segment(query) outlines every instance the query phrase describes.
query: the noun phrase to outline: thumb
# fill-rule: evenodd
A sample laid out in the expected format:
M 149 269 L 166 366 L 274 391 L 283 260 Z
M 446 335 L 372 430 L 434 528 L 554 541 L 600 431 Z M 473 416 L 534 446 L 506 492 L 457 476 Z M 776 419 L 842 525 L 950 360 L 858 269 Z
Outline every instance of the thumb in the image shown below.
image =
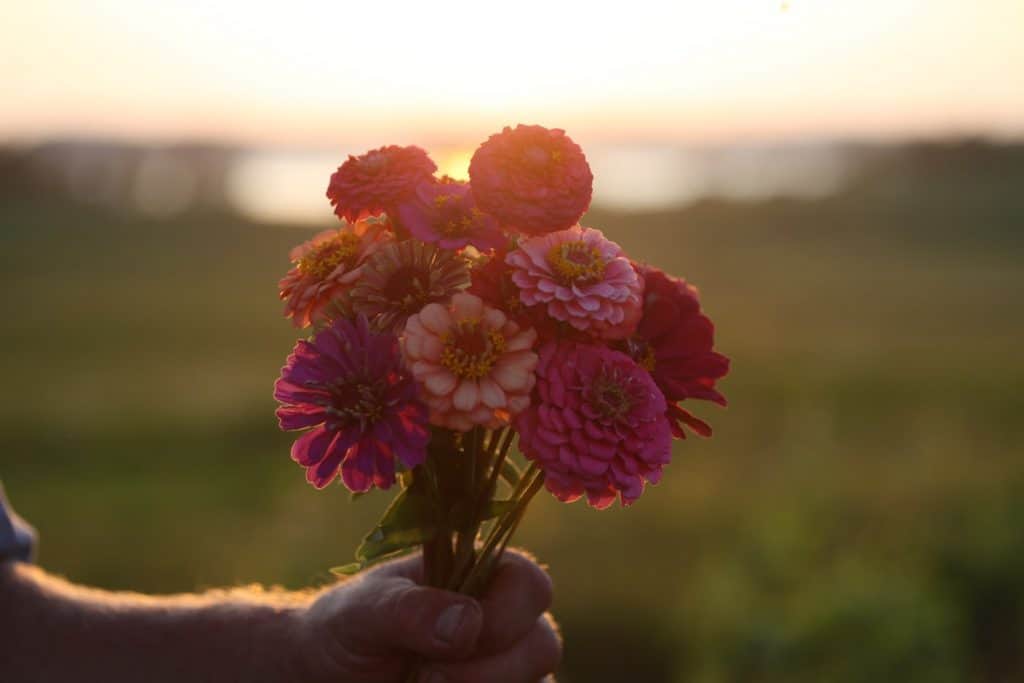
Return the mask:
M 335 633 L 351 643 L 353 650 L 371 655 L 397 651 L 412 652 L 431 659 L 456 659 L 467 656 L 473 651 L 483 625 L 483 611 L 479 603 L 467 596 L 436 588 L 421 586 L 404 577 L 367 577 L 352 589 L 348 608 L 337 613 L 337 620 L 345 622 L 333 624 Z

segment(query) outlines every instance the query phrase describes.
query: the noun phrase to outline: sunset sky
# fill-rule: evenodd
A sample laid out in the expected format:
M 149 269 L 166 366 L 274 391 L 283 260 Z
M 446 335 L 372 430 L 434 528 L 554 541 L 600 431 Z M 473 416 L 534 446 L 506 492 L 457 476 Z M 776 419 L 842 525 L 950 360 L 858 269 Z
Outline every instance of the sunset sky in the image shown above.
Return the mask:
M 479 139 L 506 123 L 534 122 L 566 128 L 582 139 L 699 142 L 914 135 L 967 132 L 1012 135 L 1024 134 L 1024 3 L 1020 0 L 793 0 L 785 2 L 723 0 L 603 3 L 514 2 L 293 2 L 281 3 L 142 0 L 36 1 L 7 5 L 0 29 L 0 140 L 25 141 L 72 135 L 152 140 L 211 139 L 267 145 L 321 146 L 373 139 L 454 142 Z

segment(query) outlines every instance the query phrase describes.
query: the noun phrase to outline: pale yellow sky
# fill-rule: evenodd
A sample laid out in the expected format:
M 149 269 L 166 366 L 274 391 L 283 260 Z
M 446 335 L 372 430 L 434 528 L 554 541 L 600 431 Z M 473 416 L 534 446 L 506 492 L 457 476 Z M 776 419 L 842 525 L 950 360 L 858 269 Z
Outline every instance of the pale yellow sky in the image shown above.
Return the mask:
M 582 139 L 707 141 L 714 142 L 786 138 L 869 137 L 973 132 L 1024 135 L 1024 0 L 750 0 L 561 2 L 555 0 L 410 2 L 291 2 L 159 0 L 35 0 L 6 5 L 0 25 L 0 140 L 32 140 L 67 134 L 150 139 L 206 138 L 248 143 L 323 146 L 357 141 L 474 142 L 507 123 L 536 122 L 565 128 Z

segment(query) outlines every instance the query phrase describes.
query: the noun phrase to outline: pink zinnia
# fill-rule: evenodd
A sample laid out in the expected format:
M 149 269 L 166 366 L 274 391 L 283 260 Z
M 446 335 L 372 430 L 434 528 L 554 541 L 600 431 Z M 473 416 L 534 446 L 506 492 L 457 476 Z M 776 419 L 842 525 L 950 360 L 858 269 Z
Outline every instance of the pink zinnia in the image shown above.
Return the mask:
M 652 266 L 635 265 L 645 282 L 643 314 L 635 334 L 623 343 L 623 349 L 649 371 L 668 402 L 667 411 L 675 436 L 685 438 L 684 424 L 701 436 L 711 436 L 711 426 L 679 406 L 678 402 L 687 399 L 703 399 L 725 406 L 728 401 L 715 387 L 716 381 L 728 373 L 730 359 L 714 350 L 714 324 L 702 313 L 696 289 L 684 280 L 673 277 Z
M 469 171 L 473 193 L 481 209 L 499 219 L 506 228 L 533 235 L 564 229 L 574 225 L 589 207 L 592 193 L 593 176 L 582 150 L 561 129 L 549 129 L 535 125 L 519 125 L 514 129 L 507 127 L 499 134 L 493 135 L 478 148 L 472 158 Z
M 546 487 L 562 501 L 571 502 L 585 494 L 590 505 L 599 509 L 607 507 L 619 496 L 623 505 L 629 505 L 642 494 L 645 482 L 658 483 L 671 454 L 671 430 L 665 415 L 665 399 L 647 372 L 625 354 L 604 347 L 562 341 L 548 343 L 540 348 L 535 403 L 517 417 L 514 423 L 522 452 L 544 469 Z
M 372 333 L 365 318 L 361 316 L 354 321 L 339 319 L 316 334 L 312 341 L 299 340 L 274 386 L 274 396 L 282 405 L 276 410 L 280 426 L 284 430 L 310 429 L 296 440 L 291 451 L 292 458 L 306 469 L 307 480 L 319 489 L 325 487 L 341 472 L 342 482 L 353 491 L 365 491 L 374 486 L 387 489 L 395 482 L 396 459 L 410 469 L 424 461 L 429 434 L 426 406 L 418 400 L 416 385 L 402 362 L 395 335 Z
M 471 271 L 471 283 L 467 291 L 480 297 L 486 305 L 499 309 L 522 327 L 532 327 L 537 331 L 539 340 L 552 339 L 564 334 L 565 330 L 560 322 L 549 317 L 543 304 L 527 308 L 521 301 L 519 289 L 512 280 L 513 269 L 506 263 L 505 258 L 508 252 L 502 249 L 477 261 Z
M 512 280 L 519 289 L 521 302 L 528 307 L 543 304 L 551 317 L 567 323 L 577 330 L 605 339 L 623 339 L 634 332 L 641 313 L 642 281 L 619 245 L 605 238 L 599 230 L 574 226 L 568 229 L 526 240 L 506 256 L 506 261 L 513 269 Z
M 429 179 L 437 168 L 424 150 L 415 146 L 402 147 L 390 145 L 366 153 L 357 157 L 352 155 L 332 174 L 326 194 L 338 216 L 353 221 L 365 216 L 394 211 L 403 201 L 411 196 L 418 184 Z
M 326 319 L 330 305 L 342 305 L 340 299 L 354 284 L 359 277 L 363 262 L 383 244 L 393 239 L 385 223 L 372 220 L 361 220 L 352 225 L 347 224 L 340 229 L 327 230 L 293 249 L 289 257 L 295 266 L 279 281 L 279 296 L 285 303 L 285 316 L 291 318 L 294 325 L 301 328 Z
M 502 246 L 507 239 L 494 218 L 482 212 L 476 205 L 468 184 L 451 180 L 446 177 L 439 181 L 421 183 L 414 196 L 399 207 L 398 214 L 402 228 L 408 230 L 411 235 L 425 242 L 435 243 L 443 249 L 457 250 L 470 244 L 483 252 Z
M 493 428 L 503 425 L 529 405 L 538 355 L 532 350 L 537 335 L 531 328 L 523 329 L 500 311 L 485 305 L 479 297 L 464 292 L 453 296 L 449 307 L 432 302 L 407 320 L 401 344 L 407 361 L 422 390 L 422 397 L 430 409 L 430 422 L 457 431 L 466 431 L 477 425 Z

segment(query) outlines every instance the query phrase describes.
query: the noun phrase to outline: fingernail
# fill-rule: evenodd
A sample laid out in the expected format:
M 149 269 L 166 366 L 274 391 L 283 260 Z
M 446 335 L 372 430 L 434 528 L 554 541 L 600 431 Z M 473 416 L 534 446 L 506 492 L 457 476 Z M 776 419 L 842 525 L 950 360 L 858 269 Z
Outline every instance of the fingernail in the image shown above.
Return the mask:
M 435 636 L 440 640 L 446 643 L 450 644 L 454 643 L 463 620 L 466 611 L 464 603 L 458 603 L 450 606 L 443 611 L 437 620 L 435 627 Z M 432 683 L 434 679 L 429 679 Z

